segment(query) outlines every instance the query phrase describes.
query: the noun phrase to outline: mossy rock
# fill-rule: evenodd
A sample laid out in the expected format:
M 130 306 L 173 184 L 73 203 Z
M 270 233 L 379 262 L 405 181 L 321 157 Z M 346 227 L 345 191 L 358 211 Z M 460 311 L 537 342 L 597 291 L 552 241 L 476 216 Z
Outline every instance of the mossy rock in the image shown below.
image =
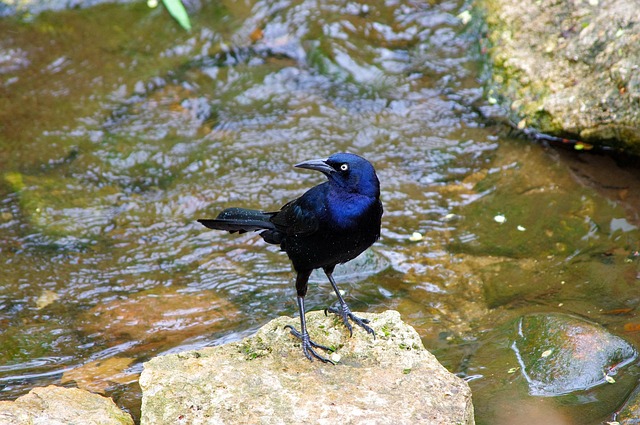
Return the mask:
M 521 122 L 542 132 L 562 137 L 569 136 L 593 144 L 626 150 L 637 155 L 640 151 L 640 120 L 639 95 L 640 77 L 633 70 L 640 60 L 640 52 L 637 48 L 640 37 L 640 28 L 635 17 L 640 13 L 640 4 L 634 0 L 614 0 L 606 2 L 561 1 L 547 0 L 524 2 L 517 0 L 482 0 L 476 3 L 475 15 L 484 18 L 480 39 L 484 42 L 483 49 L 486 53 L 487 93 L 490 99 L 501 104 L 514 122 Z

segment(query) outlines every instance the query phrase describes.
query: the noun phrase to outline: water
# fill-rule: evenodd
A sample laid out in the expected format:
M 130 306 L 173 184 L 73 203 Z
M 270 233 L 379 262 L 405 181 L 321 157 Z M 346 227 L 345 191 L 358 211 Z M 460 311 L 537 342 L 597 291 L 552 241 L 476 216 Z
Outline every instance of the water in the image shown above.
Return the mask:
M 143 362 L 156 355 L 219 344 L 244 337 L 275 316 L 297 314 L 292 272 L 285 256 L 253 235 L 229 235 L 207 230 L 194 221 L 230 206 L 276 209 L 323 178 L 291 167 L 294 163 L 347 150 L 367 157 L 378 168 L 385 208 L 382 237 L 365 259 L 343 271 L 341 285 L 353 310 L 380 311 L 393 307 L 420 332 L 426 345 L 453 372 L 471 380 L 479 423 L 498 423 L 513 404 L 547 415 L 560 415 L 570 424 L 603 418 L 620 404 L 621 394 L 585 393 L 582 401 L 541 402 L 522 391 L 507 396 L 491 385 L 503 365 L 489 359 L 478 365 L 476 353 L 492 343 L 492 330 L 529 311 L 562 311 L 583 315 L 634 341 L 635 306 L 640 295 L 637 289 L 638 209 L 638 172 L 607 158 L 577 155 L 509 137 L 504 128 L 488 125 L 477 111 L 491 109 L 483 100 L 474 35 L 455 17 L 466 8 L 464 2 L 309 2 L 225 2 L 191 5 L 195 31 L 185 34 L 161 9 L 150 10 L 143 4 L 98 6 L 91 9 L 42 14 L 25 24 L 11 17 L 0 20 L 0 91 L 0 259 L 3 267 L 0 290 L 0 399 L 13 399 L 36 386 L 54 384 L 89 386 L 110 396 L 136 416 L 140 397 L 135 380 Z M 323 309 L 334 300 L 330 286 L 319 277 L 309 291 L 307 309 Z M 414 231 L 423 235 L 420 241 L 409 240 Z

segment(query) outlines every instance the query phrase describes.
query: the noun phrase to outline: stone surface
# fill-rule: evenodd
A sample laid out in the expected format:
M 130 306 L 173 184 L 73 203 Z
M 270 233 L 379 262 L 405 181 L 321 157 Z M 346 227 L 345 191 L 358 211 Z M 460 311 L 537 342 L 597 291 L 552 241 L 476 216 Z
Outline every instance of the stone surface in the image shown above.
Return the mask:
M 522 315 L 516 319 L 495 327 L 487 332 L 478 348 L 468 360 L 465 371 L 468 375 L 476 377 L 471 383 L 476 414 L 483 424 L 585 424 L 584 418 L 601 418 L 610 417 L 612 410 L 617 409 L 637 384 L 636 365 L 633 359 L 635 352 L 629 344 L 600 325 L 570 314 L 537 312 Z M 505 309 L 495 309 L 492 314 L 497 324 L 507 314 Z M 531 310 L 540 311 L 539 302 L 531 306 Z M 513 309 L 522 312 L 523 307 Z
M 616 418 L 611 420 L 615 420 L 621 425 L 637 425 L 640 421 L 640 386 L 637 386 L 629 396 L 623 405 L 617 413 Z
M 526 315 L 517 322 L 516 336 L 512 347 L 521 366 L 521 371 L 528 383 L 531 395 L 548 396 L 555 396 L 586 389 L 608 382 L 615 382 L 611 375 L 615 375 L 618 369 L 631 363 L 637 356 L 636 350 L 625 340 L 611 333 L 601 326 L 570 315 L 556 313 Z
M 640 43 L 640 3 L 635 0 L 560 1 L 550 0 L 527 2 L 516 0 L 481 0 L 478 5 L 486 16 L 488 44 L 487 49 L 492 67 L 489 95 L 503 104 L 513 114 L 512 118 L 528 127 L 533 127 L 545 133 L 560 135 L 567 134 L 587 142 L 621 146 L 635 153 L 640 153 L 640 51 L 637 47 Z
M 114 385 L 123 385 L 136 383 L 139 375 L 131 372 L 127 373 L 128 368 L 135 360 L 134 358 L 118 357 L 112 357 L 110 358 L 102 359 L 89 362 L 75 368 L 65 370 L 60 381 L 62 385 L 74 382 L 77 387 L 94 393 L 105 394 L 108 388 Z
M 399 312 L 389 311 L 380 314 L 357 313 L 369 319 L 377 335 L 376 339 L 356 327 L 351 338 L 341 322 L 332 315 L 328 318 L 321 312 L 306 313 L 311 339 L 318 343 L 338 348 L 331 358 L 340 361 L 335 365 L 311 362 L 304 357 L 298 342 L 284 326 L 289 324 L 299 327 L 298 319 L 281 317 L 270 322 L 259 330 L 255 336 L 230 344 L 155 358 L 146 364 L 140 380 L 143 393 L 141 424 L 212 424 L 225 423 L 282 424 L 318 423 L 367 424 L 474 424 L 470 389 L 464 381 L 448 372 L 423 346 L 419 336 L 414 329 L 401 321 Z
M 35 388 L 25 395 L 13 401 L 0 401 L 0 425 L 133 425 L 134 423 L 130 415 L 120 410 L 111 399 L 100 396 L 81 389 L 52 386 Z
M 138 349 L 147 349 L 152 346 L 175 345 L 192 336 L 219 331 L 240 315 L 239 309 L 214 291 L 187 292 L 176 287 L 159 287 L 98 305 L 81 315 L 75 326 L 85 335 L 99 334 L 113 344 L 119 344 L 134 340 L 140 343 Z

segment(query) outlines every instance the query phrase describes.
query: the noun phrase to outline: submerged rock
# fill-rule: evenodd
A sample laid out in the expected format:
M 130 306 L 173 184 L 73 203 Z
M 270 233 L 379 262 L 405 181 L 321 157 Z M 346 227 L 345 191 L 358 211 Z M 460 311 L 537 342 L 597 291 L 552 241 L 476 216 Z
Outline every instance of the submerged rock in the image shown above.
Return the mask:
M 147 349 L 151 347 L 165 345 L 174 345 L 190 337 L 219 331 L 241 315 L 237 307 L 213 291 L 187 292 L 171 287 L 160 287 L 98 305 L 80 316 L 77 326 L 85 335 L 100 335 L 114 345 L 134 340 Z
M 10 172 L 3 175 L 3 180 L 17 196 L 21 213 L 32 227 L 46 236 L 61 240 L 68 238 L 75 240 L 79 243 L 86 243 L 92 238 L 100 235 L 111 222 L 117 211 L 114 204 L 119 195 L 120 189 L 112 185 L 96 186 L 85 183 L 79 183 L 74 179 L 57 175 L 52 177 L 24 175 L 16 172 Z
M 640 153 L 640 51 L 637 47 L 640 40 L 640 25 L 636 17 L 640 14 L 640 4 L 635 0 L 566 1 L 545 0 L 532 2 L 522 2 L 518 0 L 482 0 L 478 5 L 486 11 L 488 51 L 492 64 L 491 98 L 502 103 L 513 114 L 515 120 L 546 133 L 561 135 L 569 134 L 591 143 L 619 144 L 636 153 Z
M 638 385 L 629 396 L 622 407 L 618 411 L 614 420 L 621 425 L 637 425 L 640 421 L 640 385 Z
M 133 425 L 134 423 L 130 415 L 120 410 L 111 399 L 100 396 L 81 389 L 52 386 L 35 388 L 25 395 L 13 401 L 0 401 L 0 425 L 62 424 L 69 425 Z
M 377 334 L 375 338 L 356 327 L 351 338 L 341 322 L 334 317 L 327 317 L 321 312 L 307 313 L 307 319 L 311 337 L 315 342 L 336 348 L 336 352 L 329 355 L 338 365 L 324 364 L 318 361 L 311 362 L 304 357 L 299 344 L 285 327 L 290 324 L 299 327 L 298 319 L 281 317 L 270 322 L 259 330 L 255 336 L 230 344 L 154 358 L 146 364 L 140 380 L 143 393 L 141 424 L 266 423 L 395 423 L 474 424 L 470 389 L 466 383 L 449 372 L 424 348 L 417 332 L 401 321 L 399 313 L 388 311 L 381 314 L 357 313 L 370 321 Z
M 608 382 L 615 382 L 614 376 L 619 368 L 632 362 L 637 356 L 636 350 L 623 339 L 610 333 L 601 326 L 570 315 L 560 314 L 532 314 L 522 317 L 517 324 L 517 335 L 512 347 L 521 366 L 523 375 L 527 381 L 532 395 L 551 396 L 566 394 L 574 391 L 583 390 Z
M 519 317 L 489 331 L 482 339 L 480 346 L 469 358 L 464 371 L 471 378 L 470 385 L 473 391 L 476 416 L 486 424 L 555 423 L 574 423 L 568 418 L 577 418 L 579 424 L 583 418 L 604 418 L 620 405 L 636 384 L 636 353 L 633 347 L 601 326 L 572 315 L 557 313 L 531 313 Z M 508 312 L 502 308 L 492 312 L 498 321 Z
M 337 283 L 347 282 L 351 284 L 359 282 L 370 276 L 378 273 L 389 267 L 390 263 L 388 259 L 373 249 L 368 249 L 356 258 L 348 263 L 340 264 L 336 267 L 333 276 Z M 325 275 L 320 269 L 316 269 L 311 273 L 310 282 L 315 283 L 324 283 L 327 279 Z

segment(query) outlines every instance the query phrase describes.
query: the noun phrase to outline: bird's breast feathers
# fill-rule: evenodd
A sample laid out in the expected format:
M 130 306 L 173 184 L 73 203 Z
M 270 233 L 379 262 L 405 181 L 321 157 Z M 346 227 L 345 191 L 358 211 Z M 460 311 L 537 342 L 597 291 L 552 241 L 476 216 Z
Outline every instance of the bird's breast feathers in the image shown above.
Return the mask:
M 355 194 L 351 194 L 347 196 L 330 197 L 330 201 L 327 205 L 328 211 L 334 225 L 341 228 L 346 229 L 359 227 L 362 220 L 370 214 L 371 209 L 375 207 L 376 199 L 366 196 Z

